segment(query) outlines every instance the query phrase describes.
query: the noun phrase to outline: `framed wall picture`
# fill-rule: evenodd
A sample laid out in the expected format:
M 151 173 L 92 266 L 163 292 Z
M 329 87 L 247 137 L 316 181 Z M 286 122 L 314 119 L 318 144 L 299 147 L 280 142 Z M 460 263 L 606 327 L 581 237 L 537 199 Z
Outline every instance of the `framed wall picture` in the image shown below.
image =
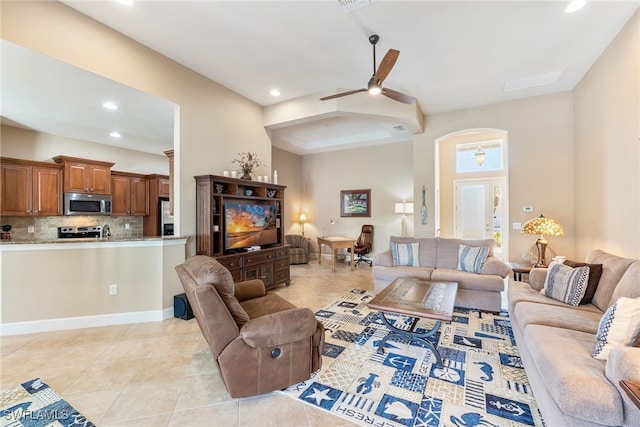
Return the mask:
M 340 201 L 341 217 L 371 217 L 371 192 L 369 188 L 365 190 L 342 190 L 340 193 Z

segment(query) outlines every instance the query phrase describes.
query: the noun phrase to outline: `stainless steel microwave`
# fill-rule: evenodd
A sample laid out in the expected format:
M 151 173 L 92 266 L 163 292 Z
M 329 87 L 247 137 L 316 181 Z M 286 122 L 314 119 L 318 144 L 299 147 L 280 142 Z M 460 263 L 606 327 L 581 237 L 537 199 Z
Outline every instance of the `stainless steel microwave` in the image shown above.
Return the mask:
M 76 193 L 64 193 L 64 215 L 111 215 L 111 210 L 112 199 L 111 195 L 77 193 Z

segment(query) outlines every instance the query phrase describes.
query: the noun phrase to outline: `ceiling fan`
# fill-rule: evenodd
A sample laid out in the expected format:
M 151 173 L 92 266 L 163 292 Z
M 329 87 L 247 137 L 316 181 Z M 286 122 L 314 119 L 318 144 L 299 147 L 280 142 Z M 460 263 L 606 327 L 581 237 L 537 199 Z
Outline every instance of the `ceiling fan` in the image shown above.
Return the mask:
M 389 49 L 376 71 L 376 45 L 379 40 L 379 36 L 374 34 L 369 37 L 369 41 L 373 47 L 373 74 L 367 85 L 367 88 L 358 89 L 340 93 L 320 98 L 322 101 L 337 98 L 362 92 L 368 92 L 373 95 L 381 94 L 396 101 L 407 104 L 411 104 L 416 100 L 412 97 L 391 89 L 382 87 L 382 82 L 390 72 L 398 58 L 400 51 L 393 49 Z

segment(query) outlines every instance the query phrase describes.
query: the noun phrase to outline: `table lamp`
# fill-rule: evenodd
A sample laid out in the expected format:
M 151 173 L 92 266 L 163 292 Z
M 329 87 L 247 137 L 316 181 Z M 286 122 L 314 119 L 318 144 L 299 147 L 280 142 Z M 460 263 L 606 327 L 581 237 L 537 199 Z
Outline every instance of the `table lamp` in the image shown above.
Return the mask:
M 299 218 L 301 225 L 301 233 L 303 237 L 304 235 L 304 226 L 306 219 L 306 215 L 303 213 L 301 213 Z
M 540 215 L 540 216 L 530 220 L 523 225 L 520 233 L 540 235 L 536 242 L 536 246 L 538 251 L 538 257 L 537 262 L 533 267 L 539 267 L 546 268 L 545 254 L 548 243 L 544 235 L 555 236 L 564 234 L 562 226 L 552 219 Z

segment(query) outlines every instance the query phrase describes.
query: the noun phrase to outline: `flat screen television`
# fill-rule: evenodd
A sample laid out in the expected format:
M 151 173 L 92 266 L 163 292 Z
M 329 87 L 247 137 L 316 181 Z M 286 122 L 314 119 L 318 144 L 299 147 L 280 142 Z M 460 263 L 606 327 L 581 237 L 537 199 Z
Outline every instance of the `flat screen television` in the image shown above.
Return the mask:
M 276 224 L 276 202 L 267 200 L 226 199 L 224 203 L 225 226 L 224 243 L 224 251 L 230 251 L 255 246 L 259 246 L 263 247 L 278 243 L 278 236 Z

